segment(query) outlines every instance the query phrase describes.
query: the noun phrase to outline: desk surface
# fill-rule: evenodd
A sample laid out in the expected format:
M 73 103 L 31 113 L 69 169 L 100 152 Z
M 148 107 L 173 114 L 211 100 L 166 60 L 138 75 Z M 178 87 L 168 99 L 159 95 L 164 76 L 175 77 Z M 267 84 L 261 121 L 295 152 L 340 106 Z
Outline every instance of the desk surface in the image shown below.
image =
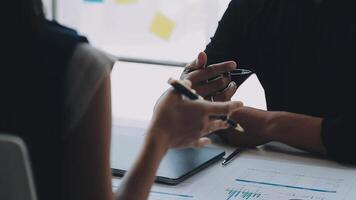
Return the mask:
M 199 173 L 182 183 L 176 186 L 170 186 L 159 184 L 155 184 L 152 188 L 149 199 L 156 200 L 211 199 L 247 199 L 252 200 L 257 199 L 270 200 L 332 200 L 352 199 L 356 194 L 356 168 L 352 167 L 343 166 L 335 162 L 311 156 L 306 153 L 278 143 L 272 143 L 259 148 L 247 150 L 241 154 L 228 165 L 224 167 L 219 162 Z M 227 155 L 234 150 L 234 147 L 225 146 L 220 143 L 215 143 L 213 146 L 226 149 Z M 113 178 L 113 189 L 117 188 L 120 184 L 120 179 Z

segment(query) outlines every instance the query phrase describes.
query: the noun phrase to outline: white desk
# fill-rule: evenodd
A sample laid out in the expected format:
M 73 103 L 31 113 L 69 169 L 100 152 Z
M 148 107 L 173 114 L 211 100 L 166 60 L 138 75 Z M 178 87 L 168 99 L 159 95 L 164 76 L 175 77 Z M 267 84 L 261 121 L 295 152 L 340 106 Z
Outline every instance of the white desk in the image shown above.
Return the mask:
M 204 170 L 176 186 L 170 186 L 159 184 L 155 184 L 152 188 L 149 200 L 191 200 L 195 199 L 214 200 L 221 199 L 236 200 L 244 199 L 254 200 L 256 199 L 265 200 L 347 200 L 354 199 L 356 192 L 356 168 L 343 166 L 331 161 L 321 159 L 312 157 L 310 155 L 276 143 L 272 144 L 253 150 L 248 150 L 240 155 L 227 166 L 223 167 L 220 161 Z M 113 178 L 113 189 L 117 188 L 120 183 L 120 179 Z M 226 149 L 227 153 L 231 152 L 234 148 L 217 144 L 213 146 L 222 147 Z

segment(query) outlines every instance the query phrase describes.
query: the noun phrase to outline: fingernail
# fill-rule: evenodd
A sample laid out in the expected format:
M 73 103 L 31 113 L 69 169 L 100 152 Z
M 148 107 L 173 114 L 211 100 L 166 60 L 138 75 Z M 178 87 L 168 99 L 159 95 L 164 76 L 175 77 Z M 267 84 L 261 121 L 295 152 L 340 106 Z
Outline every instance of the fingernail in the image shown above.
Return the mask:
M 207 145 L 212 144 L 212 141 L 210 140 L 206 140 L 204 146 Z
M 237 85 L 233 80 L 231 83 L 233 88 L 236 89 L 237 89 Z

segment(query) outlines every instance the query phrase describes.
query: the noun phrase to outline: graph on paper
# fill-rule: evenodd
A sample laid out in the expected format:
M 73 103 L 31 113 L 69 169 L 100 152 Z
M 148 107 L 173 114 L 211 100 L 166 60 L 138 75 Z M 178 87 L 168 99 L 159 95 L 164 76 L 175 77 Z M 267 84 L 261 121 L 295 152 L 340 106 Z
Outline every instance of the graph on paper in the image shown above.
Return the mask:
M 248 199 L 254 200 L 252 199 L 259 199 L 261 197 L 261 193 L 258 191 L 252 191 L 240 189 L 236 190 L 237 189 L 226 189 L 227 195 L 227 199 L 232 199 L 237 198 L 249 200 Z
M 334 169 L 300 165 L 295 165 L 277 162 L 253 160 L 245 161 L 246 164 L 240 164 L 238 169 L 231 169 L 236 175 L 228 179 L 222 180 L 220 186 L 213 191 L 210 199 L 241 200 L 322 200 L 345 199 L 352 189 L 355 182 L 355 176 L 350 177 L 343 170 L 338 170 Z
M 193 200 L 194 198 L 194 196 L 189 194 L 175 192 L 159 191 L 154 191 L 154 190 L 150 192 L 149 200 Z

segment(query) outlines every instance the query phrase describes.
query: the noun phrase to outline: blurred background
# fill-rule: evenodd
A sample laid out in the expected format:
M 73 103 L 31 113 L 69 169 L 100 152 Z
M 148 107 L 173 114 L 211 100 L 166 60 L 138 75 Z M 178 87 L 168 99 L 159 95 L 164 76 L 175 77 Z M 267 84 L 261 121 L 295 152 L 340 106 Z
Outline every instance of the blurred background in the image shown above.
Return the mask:
M 230 0 L 123 0 L 56 0 L 58 1 L 45 0 L 47 15 L 52 17 L 54 14 L 59 22 L 76 29 L 87 36 L 94 45 L 116 55 L 131 57 L 136 57 L 183 62 L 188 62 L 194 59 L 197 53 L 203 49 L 215 31 L 217 24 L 228 4 Z M 50 8 L 53 4 L 56 8 L 55 12 Z
M 121 118 L 147 121 L 151 117 L 154 104 L 161 94 L 169 87 L 166 82 L 169 77 L 179 78 L 184 64 L 195 59 L 198 53 L 205 49 L 216 29 L 219 21 L 231 0 L 44 0 L 47 18 L 54 19 L 67 26 L 75 29 L 88 38 L 91 44 L 117 57 L 118 61 L 113 69 L 112 80 L 113 115 L 115 119 Z M 264 93 L 257 77 L 253 75 L 241 86 L 233 99 L 243 101 L 246 105 L 262 109 L 266 109 Z

